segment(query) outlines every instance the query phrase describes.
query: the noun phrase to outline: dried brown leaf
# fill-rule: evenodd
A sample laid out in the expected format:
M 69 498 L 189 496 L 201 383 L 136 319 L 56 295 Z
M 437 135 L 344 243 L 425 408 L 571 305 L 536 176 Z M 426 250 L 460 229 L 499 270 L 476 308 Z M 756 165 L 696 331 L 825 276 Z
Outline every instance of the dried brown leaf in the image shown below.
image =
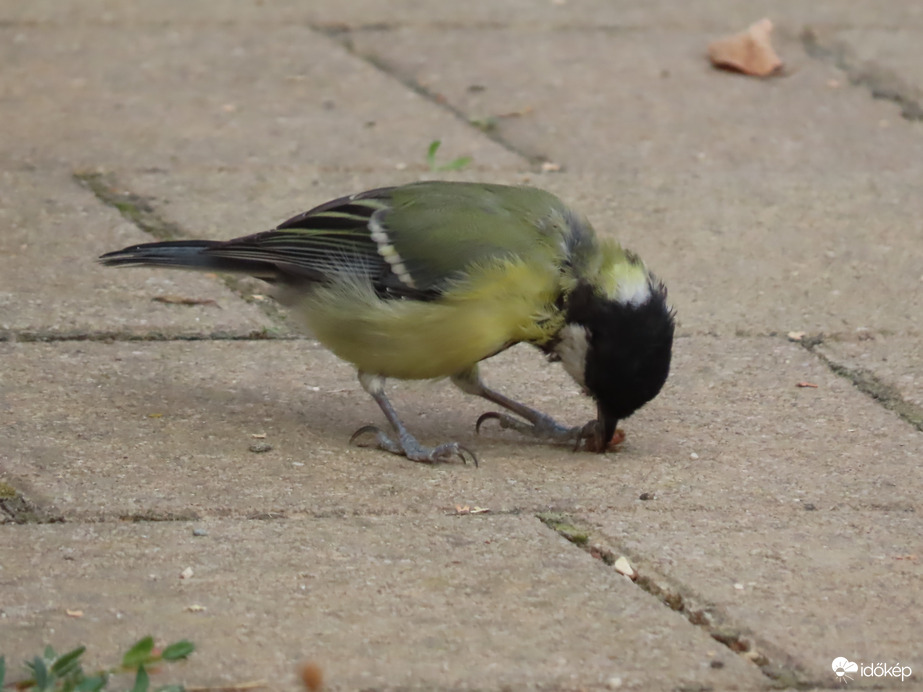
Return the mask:
M 731 70 L 754 76 L 765 77 L 776 73 L 782 68 L 783 63 L 771 44 L 772 21 L 765 17 L 742 32 L 715 41 L 708 45 L 708 55 L 713 65 L 719 68 Z

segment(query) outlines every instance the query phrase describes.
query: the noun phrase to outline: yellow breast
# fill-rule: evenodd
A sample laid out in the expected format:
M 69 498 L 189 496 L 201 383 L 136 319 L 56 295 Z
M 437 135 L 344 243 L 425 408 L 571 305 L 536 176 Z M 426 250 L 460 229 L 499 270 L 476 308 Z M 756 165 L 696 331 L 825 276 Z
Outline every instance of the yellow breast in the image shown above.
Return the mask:
M 424 379 L 450 376 L 515 343 L 522 341 L 543 342 L 552 328 L 549 318 L 557 292 L 556 274 L 531 268 L 520 262 L 503 262 L 490 265 L 472 272 L 436 300 L 380 299 L 367 282 L 349 281 L 318 288 L 300 298 L 293 307 L 318 340 L 339 357 L 367 372 L 402 379 Z

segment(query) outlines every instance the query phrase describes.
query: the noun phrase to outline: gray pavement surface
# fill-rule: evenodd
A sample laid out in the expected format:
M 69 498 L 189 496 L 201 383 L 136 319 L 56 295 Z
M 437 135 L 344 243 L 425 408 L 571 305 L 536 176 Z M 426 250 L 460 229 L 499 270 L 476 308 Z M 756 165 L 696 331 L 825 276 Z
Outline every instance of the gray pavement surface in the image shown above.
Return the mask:
M 227 2 L 9 1 L 0 4 L 0 652 L 12 665 L 51 644 L 60 650 L 86 643 L 91 662 L 112 662 L 140 636 L 193 639 L 199 649 L 188 662 L 157 677 L 223 690 L 257 681 L 270 690 L 300 690 L 296 667 L 315 660 L 333 690 L 809 689 L 838 687 L 832 659 L 910 668 L 909 679 L 853 674 L 848 686 L 900 690 L 923 687 L 923 196 L 923 5 L 879 0 L 640 2 L 595 0 Z M 103 269 L 94 260 L 100 252 L 166 236 L 225 238 L 261 230 L 332 196 L 430 177 L 539 185 L 560 195 L 640 254 L 667 283 L 680 321 L 672 376 L 659 398 L 623 424 L 628 441 L 605 457 L 540 445 L 498 429 L 472 430 L 483 405 L 443 383 L 392 383 L 393 401 L 423 442 L 457 440 L 480 451 L 482 466 L 425 466 L 346 443 L 353 429 L 381 418 L 351 369 L 295 329 L 256 282 L 161 271 Z M 496 387 L 576 425 L 591 416 L 591 408 L 562 371 L 522 346 L 487 362 L 484 376 Z M 785 75 L 761 81 L 711 69 L 705 58 L 706 43 L 766 16 L 773 20 Z M 426 148 L 439 138 L 441 161 L 472 156 L 463 171 L 434 173 L 425 163 Z M 614 568 L 621 556 L 638 572 L 633 582 Z

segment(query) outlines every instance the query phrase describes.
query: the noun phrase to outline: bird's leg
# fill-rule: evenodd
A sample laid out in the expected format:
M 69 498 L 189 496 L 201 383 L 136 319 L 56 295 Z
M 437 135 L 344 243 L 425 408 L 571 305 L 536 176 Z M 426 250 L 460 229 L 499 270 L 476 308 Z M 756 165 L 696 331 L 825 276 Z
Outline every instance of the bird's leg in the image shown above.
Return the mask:
M 377 403 L 397 435 L 396 440 L 374 425 L 363 426 L 350 437 L 350 444 L 366 434 L 374 435 L 374 445 L 379 449 L 403 456 L 413 461 L 428 463 L 446 462 L 457 456 L 466 464 L 470 457 L 475 466 L 479 464 L 476 455 L 468 449 L 455 442 L 445 443 L 432 448 L 423 446 L 409 433 L 397 413 L 384 393 L 384 377 L 359 371 L 359 380 L 361 385 Z
M 505 413 L 491 412 L 482 414 L 478 419 L 476 425 L 477 432 L 484 422 L 491 419 L 497 420 L 502 428 L 515 430 L 521 433 L 544 440 L 561 443 L 574 443 L 576 450 L 584 440 L 591 440 L 595 435 L 598 422 L 594 420 L 581 427 L 566 428 L 549 416 L 505 396 L 487 387 L 480 378 L 477 364 L 466 370 L 451 377 L 452 382 L 463 391 L 483 398 L 505 408 L 521 417 L 525 422 Z

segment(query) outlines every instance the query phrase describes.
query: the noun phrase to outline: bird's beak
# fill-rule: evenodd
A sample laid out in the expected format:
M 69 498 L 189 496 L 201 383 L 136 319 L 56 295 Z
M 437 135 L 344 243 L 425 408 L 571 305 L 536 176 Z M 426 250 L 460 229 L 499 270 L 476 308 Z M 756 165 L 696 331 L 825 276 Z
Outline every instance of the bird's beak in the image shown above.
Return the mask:
M 618 419 L 605 412 L 599 404 L 597 406 L 597 420 L 595 446 L 597 453 L 603 453 L 607 450 L 609 443 L 612 439 L 617 427 Z

